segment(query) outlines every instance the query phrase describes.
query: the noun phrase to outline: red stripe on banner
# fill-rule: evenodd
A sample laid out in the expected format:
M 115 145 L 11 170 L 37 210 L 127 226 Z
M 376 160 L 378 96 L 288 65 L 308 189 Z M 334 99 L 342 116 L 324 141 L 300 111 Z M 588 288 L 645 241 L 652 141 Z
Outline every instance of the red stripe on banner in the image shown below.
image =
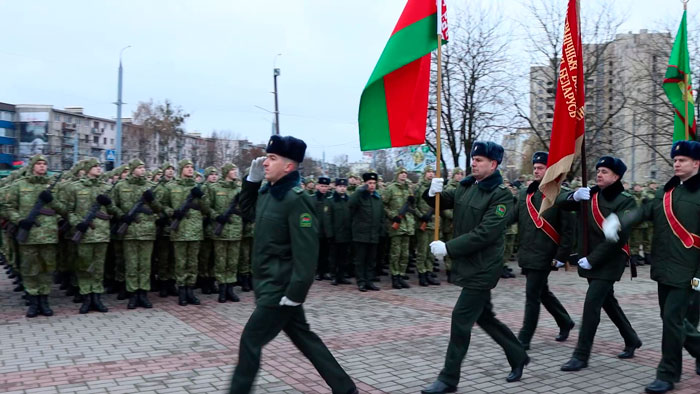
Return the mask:
M 431 55 L 428 54 L 385 76 L 384 81 L 388 120 L 392 146 L 402 146 L 423 144 L 425 140 L 428 104 L 427 98 L 429 89 L 430 75 Z
M 408 0 L 408 1 L 392 33 L 392 35 L 398 31 L 428 16 L 433 15 L 434 18 L 437 18 L 437 7 L 436 0 Z

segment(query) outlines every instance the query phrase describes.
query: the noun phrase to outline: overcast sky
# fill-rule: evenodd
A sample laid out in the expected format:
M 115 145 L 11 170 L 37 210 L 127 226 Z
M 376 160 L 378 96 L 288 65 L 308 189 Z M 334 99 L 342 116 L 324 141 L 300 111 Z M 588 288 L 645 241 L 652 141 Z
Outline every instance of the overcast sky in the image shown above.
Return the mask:
M 272 78 L 273 62 L 280 68 L 279 89 L 281 133 L 295 135 L 305 140 L 309 147 L 308 154 L 320 159 L 324 151 L 328 161 L 341 154 L 348 154 L 353 161 L 360 158 L 357 124 L 357 111 L 360 94 L 405 4 L 405 0 L 101 0 L 34 1 L 0 0 L 3 34 L 0 43 L 0 101 L 16 104 L 49 104 L 55 107 L 82 106 L 87 114 L 109 118 L 116 117 L 117 72 L 120 49 L 132 45 L 123 53 L 125 117 L 130 115 L 139 101 L 170 99 L 191 115 L 186 124 L 187 131 L 209 134 L 214 130 L 224 130 L 259 143 L 266 142 L 270 135 L 272 115 L 255 106 L 273 111 Z M 660 20 L 681 20 L 681 2 L 672 0 L 614 0 L 622 8 L 634 4 L 621 31 L 655 28 Z M 447 0 L 449 14 L 466 2 L 490 4 L 510 19 L 523 18 L 521 0 Z

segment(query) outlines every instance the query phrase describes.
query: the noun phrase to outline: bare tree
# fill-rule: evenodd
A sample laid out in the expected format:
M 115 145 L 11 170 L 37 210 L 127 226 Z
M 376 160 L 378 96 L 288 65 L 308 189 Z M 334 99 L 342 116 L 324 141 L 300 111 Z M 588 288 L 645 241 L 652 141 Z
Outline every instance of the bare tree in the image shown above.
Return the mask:
M 180 159 L 179 155 L 184 142 L 182 137 L 185 131 L 183 126 L 186 120 L 190 115 L 183 110 L 180 106 L 174 105 L 167 99 L 162 103 L 154 103 L 152 99 L 147 102 L 140 102 L 132 116 L 135 124 L 142 125 L 148 134 L 158 139 L 159 143 L 159 147 L 158 158 L 160 163 L 171 160 L 171 154 L 175 155 L 178 160 Z

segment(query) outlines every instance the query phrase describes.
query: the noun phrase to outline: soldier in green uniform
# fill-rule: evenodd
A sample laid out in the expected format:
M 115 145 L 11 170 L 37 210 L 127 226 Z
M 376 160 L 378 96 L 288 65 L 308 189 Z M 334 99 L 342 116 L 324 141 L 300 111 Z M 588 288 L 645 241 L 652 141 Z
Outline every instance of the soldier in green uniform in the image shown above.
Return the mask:
M 212 222 L 214 218 L 207 215 L 203 221 L 204 238 L 201 242 L 198 257 L 199 264 L 198 267 L 198 276 L 203 294 L 211 294 L 217 292 L 216 282 L 214 271 L 215 259 L 214 255 L 213 228 Z M 205 169 L 204 174 L 204 182 L 201 187 L 203 193 L 211 195 L 208 191 L 215 186 L 219 179 L 219 171 L 215 167 L 211 166 Z
M 359 289 L 362 293 L 368 290 L 377 291 L 381 290 L 372 281 L 374 274 L 379 240 L 384 226 L 384 216 L 383 205 L 380 194 L 376 191 L 378 175 L 372 171 L 362 175 L 365 185 L 357 188 L 350 198 L 348 203 L 350 210 L 353 250 L 356 280 Z
M 581 205 L 579 201 L 590 200 L 590 208 L 584 214 L 588 215 L 588 228 L 581 228 L 578 233 L 580 240 L 583 236 L 583 230 L 588 232 L 589 251 L 583 250 L 583 241 L 578 241 L 579 250 L 578 270 L 579 276 L 586 278 L 589 284 L 584 303 L 582 320 L 577 344 L 571 359 L 561 367 L 561 371 L 577 371 L 588 366 L 588 362 L 592 348 L 593 342 L 600 320 L 601 307 L 617 327 L 625 343 L 624 351 L 617 356 L 620 358 L 632 358 L 636 349 L 641 347 L 642 343 L 623 311 L 614 295 L 614 283 L 620 280 L 625 268 L 625 263 L 629 257 L 629 249 L 625 250 L 629 232 L 624 233 L 617 243 L 607 243 L 601 229 L 602 219 L 613 212 L 623 217 L 636 207 L 633 197 L 624 190 L 621 180 L 626 170 L 626 166 L 620 159 L 604 155 L 597 162 L 596 186 L 581 188 L 572 193 L 562 193 L 557 200 L 563 209 L 577 211 L 580 224 Z
M 175 269 L 173 246 L 170 240 L 170 224 L 169 217 L 162 211 L 160 216 L 156 222 L 156 240 L 155 245 L 157 265 L 156 274 L 159 281 L 159 296 L 164 297 L 177 295 L 177 290 L 175 284 L 175 277 L 174 273 Z M 162 185 L 157 189 L 156 194 L 158 200 L 162 202 L 162 198 L 165 193 L 167 184 L 175 180 L 175 167 L 170 163 L 166 162 L 160 168 L 163 172 L 161 181 Z
M 352 173 L 348 175 L 348 185 L 346 191 L 346 192 L 349 196 L 353 194 L 357 188 L 361 186 L 362 182 L 359 177 L 355 174 Z
M 109 310 L 101 301 L 101 296 L 104 292 L 103 280 L 107 248 L 110 238 L 110 216 L 106 208 L 112 205 L 112 201 L 108 194 L 108 186 L 98 179 L 102 171 L 99 161 L 93 158 L 86 161 L 84 165 L 86 177 L 74 182 L 67 188 L 64 199 L 69 215 L 69 223 L 74 229 L 82 234 L 80 242 L 76 247 L 76 263 L 75 267 L 80 294 L 83 298 L 79 313 L 84 314 L 89 312 L 91 308 L 103 313 Z M 89 218 L 88 214 L 94 207 L 98 208 L 93 218 Z
M 214 219 L 214 223 L 223 226 L 219 235 L 212 233 L 215 261 L 214 272 L 218 285 L 218 302 L 225 303 L 227 299 L 236 302 L 240 301 L 234 290 L 234 284 L 237 280 L 238 265 L 240 256 L 240 246 L 243 228 L 243 222 L 240 213 L 227 216 L 225 214 L 234 203 L 234 209 L 238 209 L 237 201 L 240 191 L 240 187 L 237 182 L 237 168 L 234 164 L 226 163 L 221 170 L 223 180 L 207 189 L 211 206 L 211 215 Z M 245 279 L 241 278 L 241 283 Z
M 319 248 L 317 268 L 316 280 L 332 279 L 329 273 L 329 247 L 331 243 L 332 231 L 328 218 L 328 212 L 329 208 L 328 201 L 331 179 L 321 175 L 317 180 L 315 193 L 313 194 L 315 203 L 315 207 L 319 220 Z
M 112 247 L 112 253 L 110 253 L 108 248 L 108 254 L 113 256 L 114 275 L 115 285 L 115 290 L 118 291 L 117 300 L 122 300 L 127 299 L 128 295 L 126 288 L 124 248 L 123 240 L 123 236 L 112 232 L 110 243 Z M 114 182 L 118 182 L 120 181 L 124 183 L 131 173 L 128 165 L 123 165 L 118 167 L 114 170 L 115 176 Z M 119 227 L 119 221 L 115 219 L 114 226 Z
M 662 189 L 657 190 L 653 199 L 645 201 L 641 207 L 620 218 L 611 215 L 604 223 L 603 228 L 609 241 L 614 242 L 619 240 L 618 230 L 622 229 L 621 235 L 642 221 L 652 221 L 654 230 L 653 239 L 654 263 L 651 267 L 651 279 L 658 283 L 658 299 L 663 323 L 662 338 L 662 355 L 656 371 L 656 379 L 646 387 L 646 393 L 664 393 L 674 389 L 674 383 L 679 382 L 682 374 L 682 355 L 684 347 L 696 360 L 696 373 L 700 375 L 700 333 L 686 319 L 688 304 L 692 294 L 700 291 L 700 177 L 698 173 L 700 166 L 700 143 L 693 141 L 678 141 L 671 147 L 674 175 Z
M 253 271 L 255 283 L 256 306 L 241 335 L 238 360 L 229 392 L 233 394 L 248 394 L 259 369 L 262 348 L 283 330 L 290 339 L 313 364 L 334 393 L 350 394 L 358 392 L 355 385 L 317 335 L 311 331 L 305 317 L 303 304 L 313 280 L 318 251 L 319 235 L 318 219 L 313 198 L 304 193 L 297 168 L 302 161 L 306 147 L 304 142 L 296 138 L 273 135 L 267 146 L 267 156 L 253 160 L 249 174 L 243 185 L 240 201 L 243 213 L 247 214 L 255 205 L 256 225 L 253 260 Z M 261 188 L 263 177 L 269 182 Z
M 199 305 L 200 301 L 194 294 L 194 286 L 196 281 L 199 247 L 203 237 L 203 215 L 209 214 L 209 207 L 208 198 L 194 180 L 194 166 L 192 160 L 184 159 L 178 163 L 179 179 L 166 185 L 163 200 L 165 212 L 175 220 L 180 220 L 178 230 L 172 230 L 170 236 L 174 246 L 175 268 L 176 283 L 178 287 L 178 304 L 184 307 L 188 304 Z
M 557 268 L 562 267 L 570 254 L 573 242 L 573 220 L 571 213 L 562 210 L 555 206 L 545 210 L 540 216 L 539 212 L 544 196 L 538 188 L 547 168 L 548 152 L 535 152 L 532 157 L 534 181 L 519 192 L 517 201 L 509 216 L 509 224 L 513 223 L 518 226 L 520 241 L 518 256 L 518 263 L 526 276 L 526 292 L 525 309 L 522 327 L 518 335 L 518 339 L 526 350 L 528 350 L 538 322 L 541 304 L 552 315 L 560 329 L 555 341 L 565 341 L 574 326 L 574 322 L 564 307 L 548 287 L 548 278 L 554 261 Z M 569 189 L 562 190 L 568 194 Z
M 420 286 L 436 285 L 440 285 L 440 282 L 432 276 L 434 258 L 430 252 L 429 244 L 433 240 L 434 234 L 434 209 L 428 205 L 425 201 L 419 198 L 416 202 L 416 227 L 415 231 L 416 241 L 416 267 L 418 271 Z M 429 189 L 432 180 L 435 174 L 434 169 L 430 166 L 425 166 L 423 173 L 423 178 L 416 189 L 415 196 L 421 196 L 425 190 Z
M 391 223 L 388 234 L 390 239 L 390 244 L 389 261 L 392 278 L 392 287 L 396 289 L 409 288 L 410 286 L 402 277 L 406 272 L 408 266 L 409 250 L 409 239 L 415 232 L 415 223 L 413 213 L 413 208 L 415 204 L 415 198 L 411 190 L 407 181 L 408 171 L 402 167 L 397 169 L 395 181 L 386 187 L 382 194 L 382 198 L 386 215 L 390 219 Z
M 59 238 L 57 250 L 57 271 L 60 281 L 60 289 L 66 291 L 65 296 L 74 296 L 74 302 L 83 302 L 82 298 L 78 289 L 78 281 L 75 268 L 76 258 L 75 247 L 74 243 L 70 241 L 71 236 L 70 227 L 66 220 L 61 218 L 59 221 Z M 73 182 L 78 181 L 83 177 L 85 173 L 84 166 L 85 162 L 81 161 L 74 164 L 61 179 L 54 189 L 54 193 L 60 201 L 64 201 L 66 191 Z
M 151 189 L 157 187 L 146 179 L 144 162 L 139 159 L 134 159 L 129 162 L 130 174 L 128 178 L 118 183 L 113 191 L 114 212 L 120 217 L 120 224 L 128 225 L 126 231 L 121 237 L 122 241 L 125 265 L 126 290 L 129 296 L 127 309 L 133 309 L 139 306 L 150 309 L 152 305 L 146 294 L 150 289 L 151 259 L 155 238 L 155 221 L 158 217 L 161 207 L 155 197 L 155 192 Z M 140 209 L 132 214 L 129 213 L 141 199 L 143 203 Z
M 454 237 L 450 242 L 436 241 L 431 242 L 431 251 L 439 259 L 447 255 L 453 259 L 452 268 L 453 283 L 463 288 L 453 310 L 450 339 L 443 369 L 435 382 L 421 392 L 425 394 L 441 394 L 455 391 L 460 380 L 461 364 L 468 351 L 472 327 L 476 323 L 503 348 L 512 370 L 505 380 L 509 382 L 520 380 L 525 366 L 530 360 L 526 352 L 510 329 L 496 318 L 491 301 L 491 289 L 497 285 L 502 269 L 502 257 L 507 216 L 513 205 L 512 195 L 503 184 L 503 179 L 497 168 L 503 157 L 503 147 L 495 143 L 478 141 L 473 144 L 471 155 L 472 175 L 462 180 L 457 188 L 443 191 L 443 178 L 434 178 L 431 186 L 421 197 L 434 207 L 434 194 L 441 192 L 441 208 L 454 209 Z
M 346 193 L 348 183 L 347 179 L 339 178 L 335 180 L 336 187 L 327 201 L 328 211 L 327 215 L 332 245 L 330 245 L 329 270 L 332 277 L 331 285 L 346 284 L 352 283 L 344 277 L 348 267 L 348 263 L 350 256 L 350 247 L 352 238 L 350 208 L 348 203 L 349 199 Z
M 53 312 L 49 305 L 48 299 L 53 273 L 56 267 L 56 246 L 58 242 L 58 213 L 65 217 L 66 213 L 64 204 L 54 198 L 53 193 L 48 188 L 49 184 L 54 181 L 47 175 L 48 167 L 46 156 L 41 155 L 35 155 L 30 160 L 28 167 L 29 174 L 12 184 L 7 190 L 6 209 L 8 219 L 20 229 L 28 232 L 28 238 L 23 242 L 19 242 L 19 258 L 21 262 L 20 268 L 23 282 L 28 299 L 29 305 L 26 316 L 30 318 L 36 317 L 40 313 L 45 316 L 52 316 Z M 39 201 L 44 205 L 35 220 L 28 218 L 30 212 Z
M 453 237 L 453 231 L 454 227 L 453 218 L 453 209 L 441 209 L 441 224 L 443 239 L 448 243 Z M 456 166 L 452 171 L 452 176 L 445 188 L 448 191 L 456 188 L 464 177 L 464 170 Z M 448 283 L 452 283 L 451 278 L 451 259 L 447 256 L 445 256 L 444 261 L 447 279 Z
M 306 192 L 310 195 L 314 195 L 316 192 L 316 186 L 314 181 L 312 180 L 314 179 L 307 179 L 305 183 L 305 188 Z

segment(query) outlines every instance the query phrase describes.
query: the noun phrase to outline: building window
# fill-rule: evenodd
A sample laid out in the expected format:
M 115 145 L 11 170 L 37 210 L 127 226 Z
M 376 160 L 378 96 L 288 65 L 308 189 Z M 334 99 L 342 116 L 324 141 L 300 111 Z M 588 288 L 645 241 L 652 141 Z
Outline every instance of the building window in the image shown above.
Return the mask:
M 89 143 L 89 135 L 86 134 L 85 137 L 85 143 Z
M 105 138 L 107 137 L 103 138 L 103 144 L 105 144 L 106 146 L 107 142 L 107 138 Z
M 93 139 L 93 143 L 98 144 L 99 142 L 99 138 L 98 136 L 94 136 Z
M 110 139 L 110 144 L 114 145 L 112 144 L 114 144 L 114 139 Z
M 93 127 L 95 128 L 99 128 L 99 123 L 98 121 L 94 121 L 93 123 Z
M 110 130 L 114 130 L 114 124 L 110 124 Z

